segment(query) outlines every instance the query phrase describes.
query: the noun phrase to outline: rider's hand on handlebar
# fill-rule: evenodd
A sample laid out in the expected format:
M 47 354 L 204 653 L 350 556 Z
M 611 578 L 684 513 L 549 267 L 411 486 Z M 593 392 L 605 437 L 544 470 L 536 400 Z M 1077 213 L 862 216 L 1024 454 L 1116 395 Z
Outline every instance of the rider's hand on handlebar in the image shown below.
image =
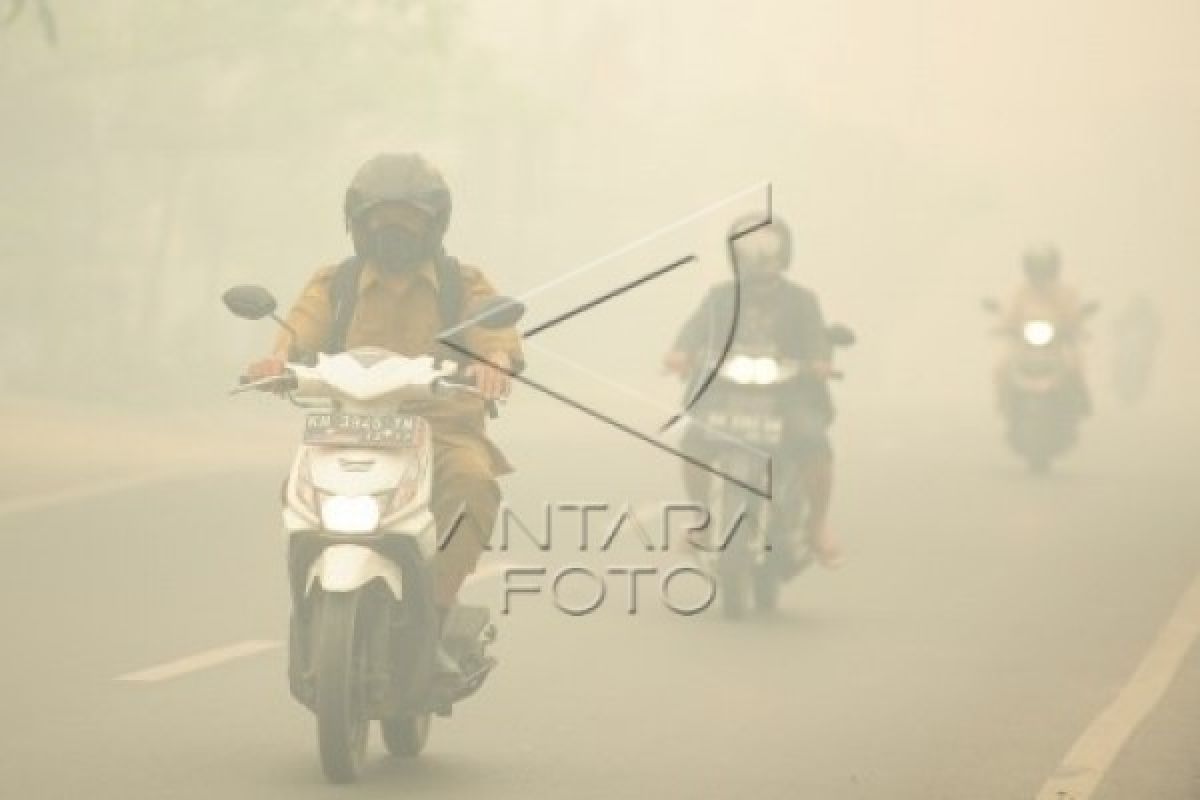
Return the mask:
M 279 355 L 273 355 L 267 358 L 262 359 L 251 364 L 247 367 L 246 374 L 247 377 L 257 380 L 265 378 L 281 376 L 284 372 L 286 367 L 286 359 Z
M 823 361 L 813 361 L 808 364 L 807 370 L 810 375 L 820 380 L 831 380 L 840 377 L 840 373 L 834 369 L 831 363 Z
M 663 360 L 663 372 L 666 374 L 674 374 L 682 377 L 687 371 L 690 360 L 689 356 L 686 352 L 678 351 L 673 351 L 666 354 Z
M 510 374 L 512 363 L 508 354 L 503 352 L 490 354 L 487 359 L 490 363 L 474 363 L 467 367 L 466 374 L 474 380 L 475 385 L 486 400 L 497 400 L 507 396 L 511 388 L 511 381 Z

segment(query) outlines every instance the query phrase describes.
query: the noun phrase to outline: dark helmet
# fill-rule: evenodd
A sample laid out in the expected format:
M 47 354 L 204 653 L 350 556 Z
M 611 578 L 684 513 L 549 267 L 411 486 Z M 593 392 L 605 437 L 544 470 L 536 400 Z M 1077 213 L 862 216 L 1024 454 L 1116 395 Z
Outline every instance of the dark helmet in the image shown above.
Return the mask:
M 779 273 L 789 268 L 791 260 L 792 246 L 792 238 L 791 231 L 783 219 L 773 214 L 766 221 L 760 213 L 751 213 L 736 219 L 729 229 L 729 246 L 731 259 L 735 261 L 737 267 L 753 271 L 772 273 Z M 768 253 L 760 251 L 755 263 L 744 263 L 738 256 L 739 242 L 745 237 L 748 241 L 759 236 L 759 234 L 769 234 L 774 240 L 773 250 Z
M 1025 273 L 1030 280 L 1043 282 L 1056 279 L 1061 271 L 1061 258 L 1058 248 L 1052 244 L 1042 244 L 1027 249 L 1023 255 L 1022 263 Z
M 432 235 L 440 242 L 448 226 L 452 206 L 450 190 L 441 174 L 420 155 L 405 153 L 386 153 L 375 156 L 359 168 L 346 191 L 344 209 L 347 229 L 352 231 L 365 212 L 376 206 L 387 203 L 402 203 L 414 206 L 428 213 L 433 221 Z

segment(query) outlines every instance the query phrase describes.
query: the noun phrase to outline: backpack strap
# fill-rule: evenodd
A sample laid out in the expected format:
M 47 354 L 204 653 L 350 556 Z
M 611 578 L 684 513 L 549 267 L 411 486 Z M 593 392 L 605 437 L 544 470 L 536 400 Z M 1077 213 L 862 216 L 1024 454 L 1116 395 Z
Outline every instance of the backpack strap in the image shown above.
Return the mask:
M 462 265 L 455 257 L 443 255 L 434 260 L 439 288 L 438 297 L 439 313 L 443 330 L 457 325 L 462 321 L 464 300 L 464 282 Z M 443 357 L 456 361 L 462 361 L 465 357 L 462 353 L 451 347 L 443 346 Z M 463 347 L 463 338 L 461 332 L 450 338 L 457 345 Z
M 434 260 L 438 278 L 439 292 L 438 296 L 439 310 L 443 330 L 458 325 L 462 320 L 464 308 L 465 294 L 463 267 L 457 259 L 444 253 Z M 448 338 L 456 347 L 441 344 L 441 358 L 461 364 L 468 361 L 463 333 L 460 332 Z M 487 415 L 494 420 L 498 415 L 498 407 L 495 400 L 486 400 L 485 407 Z
M 356 256 L 351 256 L 339 264 L 334 273 L 330 289 L 330 297 L 333 314 L 333 319 L 329 337 L 325 349 L 326 353 L 335 354 L 345 351 L 346 340 L 357 304 L 359 284 L 365 262 Z

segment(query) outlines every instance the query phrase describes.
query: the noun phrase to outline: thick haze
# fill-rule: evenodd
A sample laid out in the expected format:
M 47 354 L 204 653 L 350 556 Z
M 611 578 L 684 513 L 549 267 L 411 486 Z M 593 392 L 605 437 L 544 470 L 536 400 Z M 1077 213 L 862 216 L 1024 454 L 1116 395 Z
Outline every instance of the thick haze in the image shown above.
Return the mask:
M 261 280 L 289 302 L 310 270 L 347 253 L 339 206 L 344 184 L 359 161 L 382 149 L 420 150 L 444 167 L 457 197 L 449 245 L 466 260 L 485 265 L 503 289 L 516 294 L 759 180 L 774 183 L 776 206 L 797 232 L 795 276 L 821 291 L 828 314 L 859 327 L 864 345 L 850 359 L 858 383 L 846 393 L 920 400 L 952 390 L 983 402 L 991 352 L 977 298 L 1011 290 L 1025 243 L 1052 238 L 1064 249 L 1069 278 L 1114 311 L 1137 289 L 1151 293 L 1167 319 L 1167 355 L 1176 368 L 1193 361 L 1200 333 L 1194 306 L 1200 284 L 1200 157 L 1200 55 L 1193 46 L 1200 15 L 1195 3 L 1012 2 L 979 6 L 937 1 L 742 4 L 675 2 L 353 3 L 55 3 L 58 46 L 50 46 L 32 14 L 22 15 L 1 32 L 0 92 L 6 112 L 0 252 L 6 275 L 4 370 L 22 388 L 38 382 L 38 369 L 112 341 L 128 359 L 157 365 L 164 350 L 195 364 L 230 368 L 264 346 L 269 334 L 224 317 L 214 298 L 226 283 Z M 624 326 L 642 355 L 658 357 L 684 308 L 665 309 L 666 323 Z M 1102 369 L 1106 322 L 1101 316 L 1094 358 Z
M 455 197 L 447 248 L 529 306 L 525 330 L 689 253 L 698 260 L 526 340 L 530 376 L 651 434 L 678 410 L 679 384 L 659 369 L 680 324 L 710 284 L 728 278 L 723 238 L 732 217 L 763 207 L 766 186 L 794 233 L 793 278 L 817 291 L 826 315 L 858 330 L 858 346 L 837 356 L 833 534 L 846 548 L 845 570 L 810 569 L 786 586 L 777 612 L 726 625 L 718 612 L 686 618 L 667 610 L 646 578 L 645 613 L 627 614 L 618 582 L 597 614 L 577 617 L 555 610 L 550 584 L 499 621 L 502 670 L 450 720 L 437 720 L 428 757 L 387 762 L 376 743 L 358 797 L 529 798 L 717 797 L 925 800 L 1066 797 L 1056 786 L 1108 776 L 1098 800 L 1195 800 L 1200 653 L 1187 653 L 1200 626 L 1200 495 L 1196 494 L 1200 382 L 1200 10 L 1198 0 L 772 0 L 0 0 L 0 562 L 8 567 L 0 588 L 0 797 L 326 798 L 309 715 L 286 697 L 289 604 L 278 499 L 302 413 L 269 395 L 226 396 L 247 362 L 267 355 L 276 331 L 231 317 L 219 300 L 231 284 L 262 283 L 287 307 L 314 270 L 349 256 L 342 197 L 354 169 L 380 151 L 420 151 L 444 171 Z M 1067 280 L 1100 305 L 1085 353 L 1096 406 L 1074 449 L 1047 475 L 1032 475 L 1007 448 L 991 392 L 998 347 L 980 301 L 1015 289 L 1024 248 L 1048 240 L 1061 246 Z M 643 522 L 683 496 L 677 460 L 522 386 L 489 432 L 518 468 L 501 481 L 505 502 L 535 528 L 555 511 L 600 501 Z M 561 514 L 557 548 L 494 548 L 461 599 L 499 609 L 509 568 L 687 564 L 690 552 L 649 552 L 632 537 L 586 554 L 571 536 L 581 515 Z M 1126 409 L 1113 393 L 1114 323 L 1136 293 L 1156 304 L 1164 333 L 1145 402 Z

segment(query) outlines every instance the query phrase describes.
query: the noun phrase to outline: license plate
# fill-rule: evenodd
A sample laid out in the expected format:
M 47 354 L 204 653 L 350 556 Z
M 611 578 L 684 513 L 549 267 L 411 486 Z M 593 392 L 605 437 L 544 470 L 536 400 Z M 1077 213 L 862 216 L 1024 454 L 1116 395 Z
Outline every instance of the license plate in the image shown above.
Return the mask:
M 756 444 L 778 444 L 782 438 L 782 421 L 779 417 L 756 415 L 711 413 L 705 417 L 705 423 L 708 428 Z
M 415 443 L 419 418 L 405 415 L 374 415 L 343 413 L 308 414 L 304 436 L 305 444 L 329 446 L 408 447 Z

